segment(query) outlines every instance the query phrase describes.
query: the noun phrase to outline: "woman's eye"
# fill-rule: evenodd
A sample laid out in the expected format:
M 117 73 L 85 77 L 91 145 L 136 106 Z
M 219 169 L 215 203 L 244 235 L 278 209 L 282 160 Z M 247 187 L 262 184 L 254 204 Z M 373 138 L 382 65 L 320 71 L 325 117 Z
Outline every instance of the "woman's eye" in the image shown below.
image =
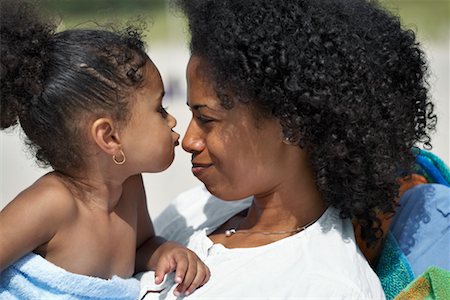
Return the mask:
M 165 107 L 161 106 L 160 106 L 158 110 L 158 112 L 163 116 L 161 117 L 166 118 L 168 115 L 168 113 Z
M 207 118 L 206 118 L 202 116 L 197 116 L 196 119 L 202 124 L 206 124 L 211 122 L 215 120 Z

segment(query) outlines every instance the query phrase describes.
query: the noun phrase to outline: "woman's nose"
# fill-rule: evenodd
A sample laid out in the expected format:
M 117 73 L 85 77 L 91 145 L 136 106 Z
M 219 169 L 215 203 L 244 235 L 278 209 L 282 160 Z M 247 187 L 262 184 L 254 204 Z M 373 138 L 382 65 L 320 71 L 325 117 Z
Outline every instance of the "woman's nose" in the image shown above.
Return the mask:
M 185 151 L 190 153 L 201 152 L 205 147 L 205 141 L 203 135 L 201 131 L 195 123 L 195 122 L 192 118 L 191 120 L 182 141 L 182 147 Z

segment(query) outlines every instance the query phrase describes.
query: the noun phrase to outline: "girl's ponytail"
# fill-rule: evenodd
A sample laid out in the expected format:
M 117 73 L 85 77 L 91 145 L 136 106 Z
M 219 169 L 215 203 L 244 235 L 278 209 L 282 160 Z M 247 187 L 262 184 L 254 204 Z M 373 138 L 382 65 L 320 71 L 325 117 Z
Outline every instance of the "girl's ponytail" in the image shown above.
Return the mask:
M 31 105 L 37 101 L 43 89 L 43 85 L 45 81 L 45 67 L 48 62 L 48 44 L 56 28 L 56 24 L 46 20 L 43 16 L 39 14 L 35 6 L 30 3 L 19 0 L 0 0 L 0 30 L 1 34 L 0 47 L 0 79 L 1 83 L 0 88 L 0 129 L 5 129 L 16 124 L 19 119 L 27 112 Z

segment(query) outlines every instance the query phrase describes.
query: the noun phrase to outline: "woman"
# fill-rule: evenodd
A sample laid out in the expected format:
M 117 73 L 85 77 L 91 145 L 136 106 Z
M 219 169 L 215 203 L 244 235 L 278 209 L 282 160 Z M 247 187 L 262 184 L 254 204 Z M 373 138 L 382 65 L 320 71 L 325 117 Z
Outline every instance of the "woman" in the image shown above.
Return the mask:
M 192 155 L 192 173 L 206 185 L 183 194 L 160 217 L 156 226 L 163 236 L 188 245 L 211 269 L 211 280 L 194 294 L 193 298 L 350 298 L 354 299 L 385 298 L 377 277 L 356 245 L 351 219 L 359 222 L 362 237 L 369 246 L 375 244 L 383 234 L 377 212 L 392 213 L 398 188 L 397 177 L 409 173 L 414 158 L 409 149 L 418 142 L 430 143 L 427 131 L 434 127 L 433 107 L 427 97 L 426 65 L 413 33 L 402 29 L 399 20 L 374 3 L 361 0 L 230 0 L 224 1 L 202 0 L 186 0 L 179 3 L 189 20 L 191 56 L 187 69 L 188 96 L 187 103 L 193 115 L 183 141 L 183 148 Z M 163 295 L 149 293 L 147 297 L 171 297 L 172 283 L 168 281 L 161 287 Z

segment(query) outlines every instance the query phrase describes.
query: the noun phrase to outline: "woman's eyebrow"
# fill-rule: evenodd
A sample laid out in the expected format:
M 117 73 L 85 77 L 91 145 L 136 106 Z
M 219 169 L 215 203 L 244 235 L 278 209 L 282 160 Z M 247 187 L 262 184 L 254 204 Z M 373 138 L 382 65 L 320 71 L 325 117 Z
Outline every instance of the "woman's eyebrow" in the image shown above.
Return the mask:
M 197 110 L 201 108 L 207 108 L 209 107 L 205 104 L 196 104 L 191 106 L 187 100 L 186 104 L 189 108 L 193 110 Z
M 192 110 L 200 110 L 202 108 L 208 109 L 212 111 L 219 112 L 221 111 L 218 109 L 213 108 L 209 106 L 206 104 L 196 104 L 191 106 L 188 102 L 186 102 L 187 106 Z
M 189 103 L 186 103 L 188 107 L 189 107 L 194 110 L 197 110 L 201 108 L 207 108 L 209 107 L 205 104 L 198 104 L 191 106 L 190 107 Z

